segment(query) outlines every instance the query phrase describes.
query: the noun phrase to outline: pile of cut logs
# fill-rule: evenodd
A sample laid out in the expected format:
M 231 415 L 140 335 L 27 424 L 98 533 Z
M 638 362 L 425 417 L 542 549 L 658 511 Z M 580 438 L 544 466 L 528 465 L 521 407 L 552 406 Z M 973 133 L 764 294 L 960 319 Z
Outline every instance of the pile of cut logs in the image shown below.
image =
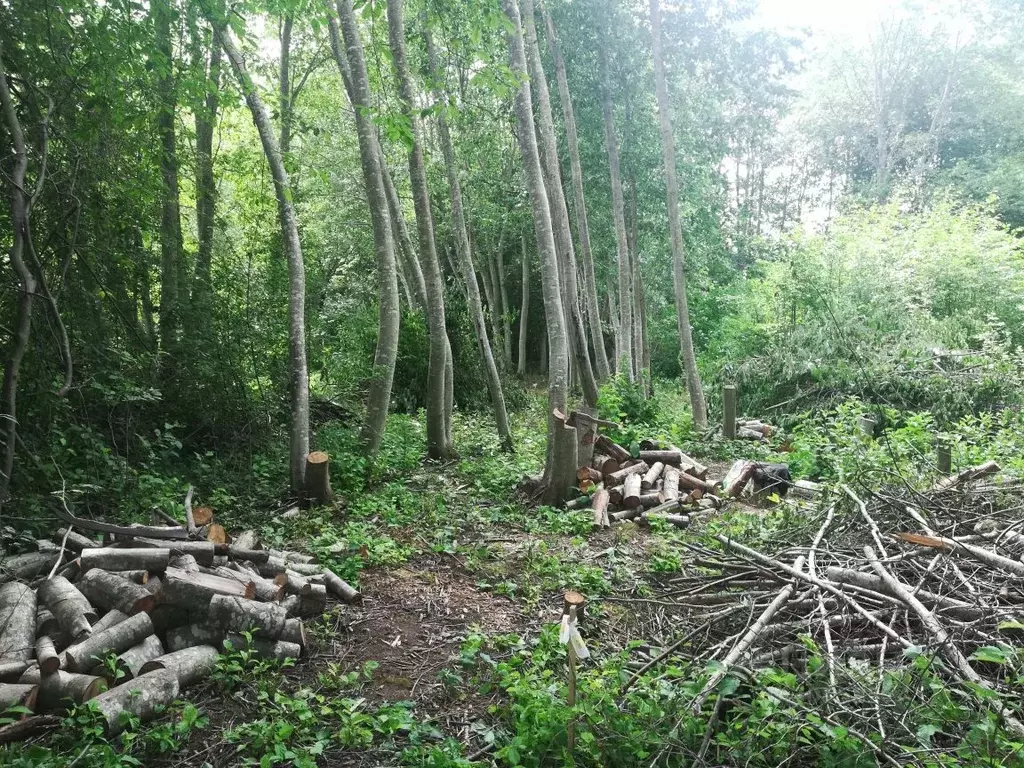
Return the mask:
M 69 528 L 60 529 L 61 544 L 40 540 L 39 551 L 5 558 L 0 564 L 0 712 L 16 704 L 38 714 L 0 728 L 0 743 L 23 738 L 60 720 L 51 714 L 92 699 L 113 734 L 123 728 L 122 712 L 146 720 L 177 698 L 180 690 L 209 676 L 226 641 L 234 648 L 250 648 L 255 657 L 281 660 L 301 656 L 306 644 L 302 618 L 323 613 L 329 595 L 351 604 L 362 599 L 353 587 L 303 553 L 262 548 L 253 531 L 242 531 L 228 543 L 198 539 L 203 535 L 228 538 L 211 523 L 197 526 L 190 509 L 186 526 L 119 526 L 62 515 L 77 528 L 105 532 L 105 544 Z M 251 633 L 251 644 L 242 633 Z
M 736 420 L 736 438 L 762 441 L 766 441 L 775 432 L 775 427 L 759 419 L 745 418 L 740 418 Z
M 806 495 L 816 494 L 820 487 L 808 481 L 792 481 L 787 465 L 739 460 L 722 480 L 708 480 L 709 468 L 672 445 L 648 441 L 640 442 L 637 456 L 604 435 L 597 435 L 594 442 L 594 452 L 590 463 L 577 469 L 577 477 L 582 495 L 568 502 L 567 509 L 592 509 L 594 528 L 607 528 L 614 522 L 629 520 L 643 525 L 656 517 L 677 527 L 687 527 L 693 513 L 720 509 L 725 499 L 740 497 L 749 486 L 754 495 L 773 493 L 783 496 L 792 489 Z

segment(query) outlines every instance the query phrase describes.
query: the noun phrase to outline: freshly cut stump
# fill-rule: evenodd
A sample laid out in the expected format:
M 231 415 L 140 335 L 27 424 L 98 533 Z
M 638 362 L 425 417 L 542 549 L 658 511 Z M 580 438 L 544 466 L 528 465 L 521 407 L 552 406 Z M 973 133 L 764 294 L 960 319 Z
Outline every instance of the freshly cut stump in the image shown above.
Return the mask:
M 108 732 L 112 734 L 118 733 L 124 728 L 126 718 L 122 717 L 122 713 L 128 713 L 137 717 L 144 722 L 158 715 L 163 708 L 172 703 L 179 693 L 178 679 L 172 671 L 164 670 L 144 675 L 111 689 L 95 698 L 94 705 L 102 714 L 106 721 Z
M 214 671 L 219 653 L 216 647 L 209 645 L 197 645 L 164 655 L 146 662 L 139 671 L 139 675 L 146 675 L 157 670 L 165 670 L 174 674 L 178 681 L 179 689 L 183 689 L 208 677 Z
M 83 641 L 65 650 L 67 668 L 71 671 L 84 671 L 103 661 L 110 653 L 119 654 L 140 643 L 155 632 L 153 624 L 148 614 L 140 613 L 100 633 L 95 634 Z
M 34 712 L 36 710 L 39 691 L 39 686 L 34 684 L 10 683 L 1 683 L 0 688 L 0 713 L 14 706 L 22 706 Z
M 157 603 L 157 598 L 144 587 L 123 578 L 94 567 L 83 575 L 78 585 L 81 592 L 94 605 L 105 610 L 116 609 L 130 616 L 142 612 L 149 612 Z
M 315 451 L 307 454 L 305 469 L 305 481 L 307 496 L 312 504 L 321 505 L 330 503 L 333 498 L 329 473 L 329 457 L 327 453 L 320 451 Z
M 62 576 L 54 576 L 41 584 L 38 589 L 38 596 L 46 605 L 56 619 L 61 629 L 75 641 L 92 633 L 92 624 L 97 621 L 97 614 L 87 598 L 72 583 Z
M 37 607 L 36 592 L 28 585 L 17 582 L 11 582 L 0 586 L 0 660 L 7 661 L 31 660 L 34 654 Z
M 226 632 L 258 631 L 262 637 L 277 640 L 284 631 L 288 618 L 286 609 L 271 603 L 260 603 L 242 598 L 215 594 L 210 601 L 209 608 L 210 623 L 216 625 Z
M 39 685 L 39 695 L 37 701 L 38 712 L 65 711 L 70 705 L 83 703 L 96 697 L 106 689 L 106 681 L 99 677 L 60 671 L 48 676 L 41 676 L 38 667 L 32 667 L 23 674 L 18 682 Z

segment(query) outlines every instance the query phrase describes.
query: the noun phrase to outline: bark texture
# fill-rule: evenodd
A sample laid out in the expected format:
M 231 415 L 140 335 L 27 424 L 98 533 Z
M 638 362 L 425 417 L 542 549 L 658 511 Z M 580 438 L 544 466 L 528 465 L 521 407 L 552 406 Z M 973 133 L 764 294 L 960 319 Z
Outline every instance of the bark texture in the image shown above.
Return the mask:
M 0 659 L 7 661 L 22 661 L 32 659 L 34 653 L 37 603 L 35 591 L 27 585 L 17 582 L 11 582 L 0 587 Z
M 530 301 L 530 266 L 525 231 L 521 239 L 522 276 L 521 281 L 521 301 L 517 367 L 517 372 L 521 377 L 526 374 L 529 307 Z
M 66 667 L 69 671 L 80 672 L 87 670 L 100 663 L 111 653 L 119 654 L 140 643 L 154 633 L 154 626 L 148 614 L 140 613 L 100 633 L 95 634 L 81 642 L 65 650 Z
M 194 317 L 207 316 L 213 294 L 211 276 L 217 190 L 214 173 L 213 140 L 219 106 L 219 92 L 221 81 L 222 48 L 215 41 L 211 40 L 208 64 L 206 68 L 206 90 L 204 99 L 195 114 L 196 178 L 196 221 L 198 241 L 191 304 L 199 312 L 192 313 Z
M 533 119 L 531 90 L 526 68 L 526 57 L 521 20 L 517 0 L 502 0 L 502 7 L 511 20 L 511 29 L 508 34 L 511 70 L 521 83 L 516 91 L 514 104 L 518 139 L 530 201 L 541 272 L 548 345 L 548 445 L 542 492 L 543 503 L 558 504 L 564 501 L 575 481 L 575 465 L 565 474 L 565 462 L 556 462 L 556 455 L 568 444 L 562 422 L 554 417 L 554 411 L 568 412 L 568 352 L 565 316 L 562 305 L 558 260 L 551 223 L 551 214 L 544 182 Z M 573 435 L 571 451 L 575 453 L 575 435 Z
M 138 674 L 143 675 L 160 670 L 165 670 L 174 674 L 178 681 L 179 689 L 183 689 L 195 683 L 207 679 L 215 669 L 219 651 L 212 645 L 198 645 L 163 655 L 145 662 L 141 667 Z
M 177 677 L 170 671 L 159 671 L 142 676 L 102 693 L 93 700 L 94 704 L 105 719 L 108 732 L 112 734 L 119 733 L 125 726 L 128 720 L 121 713 L 129 713 L 144 722 L 160 714 L 166 706 L 172 703 L 179 693 Z
M 650 8 L 656 97 L 658 105 L 659 123 L 664 167 L 671 246 L 673 254 L 673 276 L 681 354 L 695 427 L 702 430 L 707 427 L 707 408 L 696 362 L 686 294 L 686 267 L 679 208 L 679 194 L 666 72 L 661 49 L 661 15 L 659 0 L 650 0 Z
M 594 368 L 599 379 L 604 381 L 610 374 L 610 368 L 604 341 L 599 305 L 593 256 L 590 240 L 588 217 L 584 194 L 577 128 L 571 94 L 569 88 L 566 70 L 553 21 L 547 9 L 542 9 L 550 52 L 555 67 L 556 79 L 562 109 L 573 187 L 574 203 L 580 247 L 579 252 L 584 280 L 584 297 L 591 340 L 594 350 Z
M 347 57 L 364 182 L 371 216 L 375 248 L 379 299 L 378 336 L 367 402 L 367 412 L 360 436 L 371 455 L 376 455 L 381 444 L 390 401 L 397 351 L 400 318 L 396 263 L 386 195 L 381 174 L 381 161 L 374 128 L 369 112 L 373 106 L 362 46 L 351 0 L 337 0 L 336 8 Z
M 450 457 L 447 429 L 445 395 L 445 369 L 448 344 L 445 316 L 444 291 L 434 234 L 434 227 L 423 155 L 423 139 L 411 73 L 406 58 L 402 0 L 388 0 L 387 7 L 390 46 L 404 114 L 409 121 L 412 138 L 409 154 L 409 167 L 419 240 L 420 258 L 426 289 L 429 348 L 427 398 L 426 408 L 428 455 L 433 459 L 446 460 Z
M 513 446 L 503 390 L 490 341 L 487 334 L 485 317 L 481 300 L 479 287 L 473 267 L 460 182 L 454 148 L 444 111 L 438 111 L 437 123 L 448 180 L 452 206 L 451 216 L 454 233 L 457 258 L 462 274 L 475 333 L 484 364 L 498 434 L 504 449 L 511 451 Z M 438 57 L 429 34 L 425 29 L 424 34 L 428 50 L 429 68 L 436 83 L 443 82 Z M 434 92 L 435 101 L 439 103 L 447 102 L 442 92 L 438 86 Z
M 270 118 L 229 30 L 226 26 L 217 28 L 217 35 L 234 71 L 258 131 L 273 179 L 278 206 L 279 219 L 289 273 L 289 351 L 290 373 L 290 475 L 292 492 L 299 495 L 304 489 L 304 462 L 309 450 L 309 385 L 305 331 L 305 272 L 296 212 L 294 207 L 291 184 Z
M 563 303 L 569 334 L 570 347 L 587 405 L 596 408 L 598 396 L 597 383 L 588 350 L 588 342 L 578 298 L 577 267 L 566 201 L 562 184 L 552 110 L 534 22 L 533 0 L 522 0 L 528 70 L 536 93 L 538 106 L 537 137 L 542 165 L 542 170 L 551 216 L 553 237 L 559 262 Z

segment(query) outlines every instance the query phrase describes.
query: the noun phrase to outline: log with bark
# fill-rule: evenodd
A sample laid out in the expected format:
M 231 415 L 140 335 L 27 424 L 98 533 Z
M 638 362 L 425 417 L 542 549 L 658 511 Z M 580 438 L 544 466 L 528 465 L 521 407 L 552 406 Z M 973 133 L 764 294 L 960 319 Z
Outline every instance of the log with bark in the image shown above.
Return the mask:
M 281 640 L 269 640 L 265 638 L 254 636 L 248 641 L 245 636 L 232 632 L 225 640 L 225 648 L 229 641 L 232 648 L 238 650 L 250 650 L 256 653 L 256 658 L 280 661 L 288 659 L 296 659 L 301 656 L 302 648 L 298 644 Z
M 641 487 L 643 491 L 649 491 L 659 479 L 664 471 L 666 465 L 660 461 L 655 461 L 644 475 L 642 479 Z
M 4 712 L 11 707 L 23 707 L 33 712 L 36 710 L 39 691 L 39 685 L 23 683 L 0 683 L 0 712 Z
M 0 682 L 17 682 L 22 675 L 33 663 L 28 660 L 20 660 L 18 661 L 0 661 Z
M 599 453 L 595 452 L 592 457 L 590 466 L 601 472 L 602 477 L 613 473 L 621 469 L 619 461 L 603 453 Z
M 66 548 L 80 553 L 84 549 L 94 548 L 102 546 L 97 541 L 91 538 L 72 530 L 65 528 L 60 528 L 57 532 L 57 536 L 66 543 Z
M 148 662 L 163 655 L 165 650 L 157 635 L 150 635 L 141 642 L 133 646 L 116 657 L 113 670 L 102 664 L 93 669 L 93 674 L 106 677 L 111 684 L 118 685 L 132 679 L 141 674 L 142 667 Z
M 178 681 L 179 689 L 184 689 L 194 683 L 207 679 L 215 670 L 219 653 L 218 648 L 212 645 L 196 645 L 163 655 L 145 662 L 138 673 L 142 676 L 154 671 L 165 670 L 174 674 Z
M 151 611 L 157 605 L 157 598 L 144 587 L 128 580 L 97 568 L 94 568 L 84 574 L 78 583 L 78 590 L 96 607 L 107 610 L 116 609 L 130 616 L 143 612 Z
M 75 641 L 92 633 L 92 624 L 97 621 L 98 615 L 84 594 L 63 576 L 55 576 L 39 584 L 38 595 L 56 619 L 60 629 Z
M 609 492 L 601 489 L 594 494 L 592 505 L 593 525 L 594 529 L 608 527 L 610 524 L 607 508 L 609 503 Z
M 577 469 L 577 478 L 580 482 L 580 487 L 585 487 L 591 484 L 596 484 L 601 483 L 604 477 L 601 471 L 593 467 L 588 466 L 584 466 Z
M 167 567 L 170 556 L 170 550 L 166 548 L 142 548 L 136 549 L 112 547 L 108 548 L 91 548 L 83 551 L 80 557 L 81 569 L 84 573 L 95 567 L 109 572 L 116 571 L 142 570 L 152 572 L 161 572 Z
M 334 573 L 328 570 L 323 570 L 322 577 L 325 585 L 330 592 L 348 604 L 360 604 L 362 601 L 362 597 L 359 591 L 354 588 Z
M 58 560 L 58 552 L 48 551 L 50 552 L 34 552 L 18 555 L 4 557 L 0 562 L 0 582 L 5 582 L 17 580 L 31 580 L 49 571 Z
M 39 685 L 39 695 L 37 701 L 37 711 L 46 712 L 64 711 L 74 705 L 83 703 L 94 698 L 107 689 L 106 681 L 96 676 L 69 672 L 61 670 L 46 676 L 41 675 L 39 667 L 31 667 L 21 676 L 19 683 Z
M 179 691 L 178 680 L 174 671 L 168 670 L 160 670 L 141 676 L 102 693 L 93 700 L 93 704 L 105 719 L 107 730 L 112 734 L 119 733 L 126 725 L 130 715 L 144 722 L 158 715 L 177 698 Z
M 605 478 L 605 486 L 616 486 L 624 482 L 627 477 L 632 474 L 644 475 L 650 468 L 644 460 L 623 468 Z
M 61 663 L 54 642 L 49 636 L 44 635 L 36 638 L 35 651 L 36 661 L 43 676 L 52 674 L 59 670 Z
M 37 612 L 36 592 L 28 585 L 17 582 L 10 582 L 0 586 L 0 661 L 22 661 L 32 659 L 35 647 L 35 635 Z
M 333 499 L 333 492 L 331 487 L 329 469 L 329 457 L 327 453 L 320 451 L 313 451 L 306 456 L 305 473 L 306 494 L 312 504 L 318 505 L 329 504 Z
M 610 440 L 607 436 L 600 435 L 596 438 L 595 447 L 603 453 L 621 463 L 630 460 L 632 457 L 629 451 Z
M 666 466 L 664 473 L 663 486 L 660 496 L 663 501 L 668 502 L 674 502 L 678 501 L 680 494 L 679 486 L 680 484 L 680 472 L 678 468 L 671 466 Z
M 243 632 L 248 631 L 259 632 L 260 636 L 275 640 L 279 638 L 284 630 L 288 618 L 286 609 L 272 603 L 260 603 L 240 597 L 216 594 L 210 599 L 208 614 L 210 623 L 226 632 Z
M 128 615 L 116 609 L 112 609 L 103 615 L 92 627 L 92 632 L 97 633 L 101 632 L 127 619 Z
M 70 671 L 79 672 L 91 669 L 95 664 L 103 662 L 110 653 L 119 654 L 144 640 L 155 632 L 153 623 L 148 614 L 138 613 L 100 633 L 95 633 L 84 640 L 66 649 L 64 653 L 66 668 Z
M 191 623 L 170 630 L 165 634 L 166 648 L 169 652 L 175 652 L 196 646 L 205 645 L 220 646 L 225 633 L 217 627 L 207 624 Z
M 640 505 L 641 488 L 643 481 L 643 477 L 637 472 L 626 477 L 623 483 L 624 487 L 622 501 L 623 506 L 630 509 L 634 508 Z
M 167 603 L 184 607 L 194 610 L 200 610 L 207 605 L 214 595 L 223 595 L 236 596 L 246 599 L 252 599 L 255 594 L 255 586 L 252 581 L 245 582 L 221 576 L 198 572 L 190 572 L 168 567 L 163 578 L 162 600 Z

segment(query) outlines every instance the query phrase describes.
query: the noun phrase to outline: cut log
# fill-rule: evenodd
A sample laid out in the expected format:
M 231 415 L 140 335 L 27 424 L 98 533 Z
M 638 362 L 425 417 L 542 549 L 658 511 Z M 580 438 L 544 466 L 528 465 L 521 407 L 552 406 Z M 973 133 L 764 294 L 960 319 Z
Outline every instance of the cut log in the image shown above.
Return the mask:
M 35 591 L 27 585 L 17 582 L 11 582 L 0 586 L 0 661 L 18 661 L 31 660 L 35 649 L 37 602 Z
M 138 613 L 100 633 L 95 633 L 90 637 L 68 648 L 64 653 L 67 669 L 71 671 L 79 672 L 90 669 L 98 663 L 102 663 L 108 655 L 122 653 L 154 633 L 154 627 L 151 618 L 146 613 Z
M 183 554 L 188 554 L 194 557 L 198 564 L 206 566 L 212 566 L 214 562 L 216 544 L 208 541 L 180 541 L 170 542 L 144 538 L 139 538 L 134 540 L 135 545 L 170 549 L 170 555 L 175 556 Z
M 621 463 L 632 458 L 629 451 L 610 440 L 607 436 L 599 435 L 596 440 L 595 445 L 603 453 Z
M 164 670 L 144 675 L 111 689 L 95 698 L 92 702 L 105 719 L 108 731 L 112 734 L 119 733 L 125 726 L 130 715 L 144 722 L 156 716 L 178 696 L 179 688 L 177 678 L 172 671 Z
M 116 669 L 119 674 L 114 684 L 118 685 L 134 678 L 141 674 L 141 670 L 144 664 L 163 655 L 165 650 L 157 635 L 150 635 L 149 637 L 120 654 L 116 660 Z M 110 672 L 102 667 L 93 670 L 94 674 L 104 676 Z
M 312 576 L 317 575 L 322 572 L 322 567 L 311 563 L 304 563 L 289 561 L 274 557 L 269 557 L 266 563 L 259 565 L 259 573 L 265 577 L 273 577 L 291 570 L 304 576 Z
M 147 584 L 150 579 L 150 573 L 146 570 L 124 570 L 116 571 L 110 571 L 110 572 L 137 584 L 143 585 Z M 159 578 L 155 576 L 152 578 Z
M 252 585 L 253 592 L 256 599 L 271 602 L 278 602 L 283 599 L 285 592 L 284 587 L 269 579 L 265 579 L 248 571 L 240 572 L 226 566 L 221 566 L 213 569 L 214 575 L 237 581 L 244 585 Z
M 0 727 L 0 745 L 26 740 L 46 733 L 56 729 L 63 723 L 63 718 L 51 715 L 37 715 L 28 716 Z
M 214 595 L 225 595 L 236 596 L 246 599 L 252 599 L 256 593 L 252 582 L 246 583 L 224 577 L 198 572 L 193 573 L 169 567 L 164 575 L 162 598 L 164 602 L 188 608 L 192 610 L 202 610 Z
M 211 645 L 219 647 L 224 637 L 224 632 L 216 627 L 205 624 L 197 624 L 193 623 L 169 630 L 166 634 L 166 649 L 171 652 L 176 652 L 192 647 L 204 645 Z
M 191 573 L 196 573 L 200 572 L 200 567 L 195 558 L 189 554 L 179 554 L 170 558 L 168 565 L 178 570 Z
M 619 462 L 615 459 L 603 453 L 595 453 L 592 457 L 590 466 L 598 470 L 603 476 L 614 473 L 620 469 Z
M 678 480 L 679 487 L 691 490 L 698 490 L 704 493 L 713 493 L 714 489 L 713 485 L 685 472 L 680 472 Z
M 288 594 L 309 595 L 312 591 L 312 586 L 308 579 L 292 570 L 288 569 L 284 574 L 279 574 L 275 579 L 275 583 L 282 585 Z
M 93 568 L 84 574 L 78 584 L 78 588 L 93 605 L 105 610 L 116 609 L 131 616 L 141 612 L 148 612 L 154 608 L 158 600 L 144 587 L 97 568 Z
M 256 550 L 260 549 L 260 545 L 259 540 L 255 532 L 251 530 L 245 530 L 233 537 L 231 543 L 232 546 L 242 550 Z
M 247 641 L 245 636 L 232 633 L 225 640 L 225 648 L 229 642 L 234 650 L 251 650 L 260 659 L 283 661 L 287 659 L 298 659 L 301 655 L 302 649 L 298 644 L 285 641 L 274 641 L 256 636 L 252 637 L 251 643 Z
M 709 471 L 708 467 L 690 456 L 684 453 L 674 446 L 669 446 L 670 449 L 679 452 L 682 458 L 681 467 L 685 472 L 694 476 L 702 480 L 707 480 L 707 476 Z
M 1002 469 L 996 461 L 988 461 L 983 464 L 967 468 L 955 474 L 941 480 L 935 484 L 934 490 L 939 491 L 943 491 L 963 483 L 975 480 L 985 476 L 997 473 Z
M 326 602 L 318 597 L 312 596 L 289 595 L 280 602 L 281 607 L 285 609 L 289 617 L 309 617 L 322 615 L 326 609 Z
M 287 562 L 290 566 L 297 563 L 306 564 L 312 563 L 315 558 L 311 555 L 288 550 L 280 550 L 271 548 L 267 550 L 270 557 L 278 558 Z
M 597 484 L 603 481 L 604 475 L 599 470 L 589 466 L 584 466 L 577 469 L 577 478 L 582 484 Z
M 8 683 L 11 682 L 17 682 L 22 675 L 31 665 L 30 661 L 27 660 L 23 661 L 4 661 L 0 662 L 0 682 Z
M 231 560 L 245 560 L 260 565 L 267 563 L 271 555 L 268 550 L 243 549 L 234 545 L 229 545 L 226 549 L 225 553 Z
M 23 683 L 0 683 L 0 713 L 14 706 L 24 707 L 32 712 L 36 710 L 39 691 L 39 685 Z
M 83 703 L 94 698 L 103 692 L 107 686 L 105 680 L 96 676 L 59 671 L 51 675 L 42 676 L 38 667 L 30 667 L 22 676 L 18 682 L 40 686 L 37 702 L 37 711 L 47 712 L 64 711 L 74 705 Z
M 615 522 L 637 519 L 643 511 L 643 507 L 636 507 L 636 508 L 617 511 L 610 515 L 610 519 Z
M 214 517 L 214 512 L 212 508 L 208 506 L 201 506 L 193 508 L 192 515 L 195 525 L 200 528 L 212 524 Z
M 80 553 L 84 549 L 93 548 L 97 548 L 101 546 L 97 541 L 73 530 L 69 531 L 65 528 L 60 528 L 57 532 L 58 537 L 62 539 L 66 536 L 66 548 Z
M 736 460 L 722 482 L 725 495 L 729 497 L 738 497 L 743 491 L 753 475 L 757 465 L 756 463 L 744 460 Z
M 159 597 L 163 587 L 163 580 L 157 575 L 153 575 L 148 577 L 142 586 L 150 593 Z
M 63 576 L 55 576 L 39 584 L 38 595 L 56 619 L 61 630 L 74 641 L 92 633 L 92 623 L 97 621 L 98 617 L 96 612 L 85 595 Z
M 54 642 L 49 636 L 44 635 L 36 639 L 35 650 L 36 660 L 43 676 L 50 675 L 59 670 L 60 666 L 60 660 L 58 656 Z
M 280 638 L 288 618 L 286 609 L 272 603 L 262 603 L 235 596 L 218 595 L 213 595 L 209 605 L 209 618 L 211 623 L 226 632 L 258 631 L 262 637 L 275 640 Z
M 647 463 L 643 461 L 638 462 L 623 468 L 605 478 L 605 486 L 615 486 L 623 483 L 628 476 L 632 474 L 637 474 L 642 475 L 648 471 L 649 467 Z
M 580 496 L 567 502 L 565 506 L 566 510 L 578 510 L 588 508 L 591 502 L 592 496 L 593 495 L 589 494 Z
M 609 502 L 609 492 L 602 489 L 598 491 L 594 494 L 592 505 L 593 525 L 594 529 L 608 527 L 610 523 L 607 510 Z
M 62 632 L 56 618 L 43 603 L 38 603 L 36 613 L 36 636 L 47 635 L 53 637 L 59 636 Z
M 670 466 L 666 466 L 664 473 L 663 486 L 660 496 L 664 502 L 676 502 L 679 498 L 680 472 L 678 468 Z
M 325 585 L 330 592 L 348 604 L 360 604 L 362 601 L 361 593 L 357 590 L 331 571 L 326 570 L 322 572 L 322 577 Z
M 83 551 L 80 557 L 82 571 L 87 573 L 90 569 L 98 568 L 109 572 L 113 571 L 142 570 L 154 572 L 161 572 L 167 567 L 170 556 L 170 550 L 166 548 L 141 548 L 135 549 L 110 547 L 112 548 L 92 548 Z
M 329 469 L 330 462 L 328 454 L 322 451 L 313 451 L 306 456 L 305 479 L 306 494 L 311 503 L 315 505 L 329 504 L 333 499 L 333 492 L 331 488 Z
M 654 507 L 663 502 L 662 501 L 660 492 L 652 492 L 650 493 L 642 494 L 640 497 L 640 507 L 645 509 Z
M 643 478 L 639 473 L 635 473 L 626 477 L 624 481 L 624 488 L 622 502 L 623 506 L 631 509 L 640 505 L 640 497 Z
M 33 552 L 14 556 L 5 557 L 0 564 L 0 582 L 19 580 L 30 581 L 49 571 L 58 560 L 58 552 Z
M 668 466 L 680 467 L 682 463 L 682 453 L 678 450 L 654 450 L 640 451 L 640 459 L 650 464 L 660 462 Z
M 306 641 L 303 622 L 300 618 L 291 618 L 286 621 L 284 630 L 278 640 L 296 644 L 302 648 L 306 648 Z
M 128 615 L 116 609 L 112 609 L 106 613 L 93 625 L 92 630 L 94 634 L 101 632 L 127 619 Z
M 665 469 L 665 464 L 657 460 L 644 475 L 641 482 L 641 488 L 644 492 L 650 490 L 661 476 Z
M 157 671 L 168 671 L 176 676 L 180 690 L 193 684 L 206 679 L 214 672 L 219 654 L 218 649 L 212 645 L 197 645 L 164 655 L 148 661 L 142 666 L 138 674 L 143 675 Z
M 656 519 L 660 520 L 673 526 L 679 528 L 685 528 L 689 526 L 690 522 L 689 516 L 685 515 L 666 513 L 660 513 L 652 510 L 643 513 L 643 519 L 649 522 Z
M 149 614 L 154 626 L 154 633 L 163 638 L 172 629 L 189 623 L 203 614 L 194 614 L 187 607 L 165 603 L 160 603 Z
M 217 523 L 211 523 L 206 530 L 206 540 L 216 545 L 226 545 L 228 541 L 228 536 L 225 528 L 221 525 Z

